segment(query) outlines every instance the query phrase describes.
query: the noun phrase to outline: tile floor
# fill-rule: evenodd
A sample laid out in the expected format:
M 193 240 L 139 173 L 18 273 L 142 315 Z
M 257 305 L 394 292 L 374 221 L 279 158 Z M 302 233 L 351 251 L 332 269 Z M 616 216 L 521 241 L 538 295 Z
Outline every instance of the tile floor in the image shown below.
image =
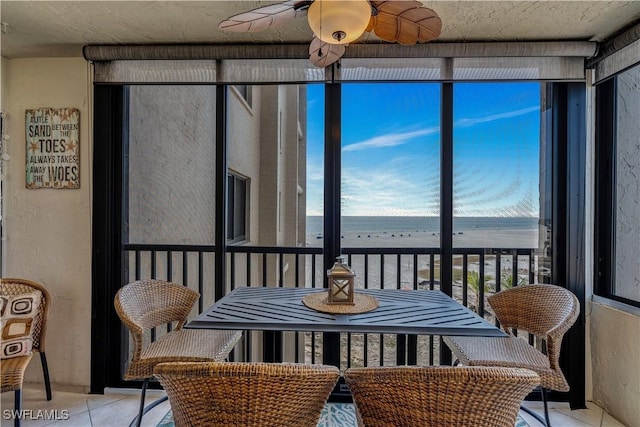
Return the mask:
M 30 410 L 34 419 L 23 421 L 22 426 L 27 427 L 55 426 L 92 427 L 126 427 L 137 414 L 139 390 L 110 389 L 103 395 L 86 394 L 87 389 L 83 387 L 53 386 L 53 401 L 46 401 L 43 384 L 25 384 L 23 391 L 23 410 Z M 554 427 L 625 427 L 592 402 L 587 402 L 588 409 L 570 411 L 568 404 L 551 402 L 551 422 Z M 148 427 L 156 427 L 170 408 L 169 403 L 165 401 L 144 416 L 142 425 Z M 1 427 L 13 427 L 13 420 L 7 418 L 14 406 L 14 392 L 2 393 L 1 402 L 2 416 Z M 526 406 L 542 413 L 542 404 L 538 402 L 525 402 Z M 537 421 L 522 411 L 521 416 L 533 427 L 540 425 Z M 152 390 L 148 394 L 148 403 L 154 400 L 164 392 Z M 56 415 L 61 419 L 65 414 L 67 410 L 68 420 L 44 420 L 45 415 Z

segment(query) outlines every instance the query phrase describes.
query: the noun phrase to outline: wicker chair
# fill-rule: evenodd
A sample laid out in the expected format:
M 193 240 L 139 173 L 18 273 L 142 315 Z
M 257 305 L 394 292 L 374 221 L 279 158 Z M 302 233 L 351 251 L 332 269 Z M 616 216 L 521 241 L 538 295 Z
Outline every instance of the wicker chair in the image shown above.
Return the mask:
M 42 294 L 42 297 L 39 308 L 39 313 L 32 324 L 33 351 L 39 352 L 44 378 L 46 397 L 48 401 L 52 399 L 52 395 L 49 371 L 45 350 L 45 340 L 49 310 L 51 303 L 51 298 L 49 293 L 45 287 L 38 283 L 29 280 L 17 278 L 0 278 L 0 294 L 12 296 L 31 293 L 35 290 L 39 290 Z
M 159 364 L 155 369 L 155 374 L 168 394 L 176 427 L 194 426 L 281 427 L 316 427 L 323 407 L 339 377 L 339 369 L 332 366 L 289 363 L 167 363 Z
M 559 358 L 563 336 L 575 322 L 579 314 L 579 302 L 575 295 L 566 289 L 555 285 L 535 284 L 515 287 L 499 292 L 487 299 L 502 327 L 509 336 L 505 338 L 473 337 L 442 337 L 460 363 L 472 366 L 496 366 L 525 368 L 535 371 L 541 377 L 541 389 L 545 416 L 544 420 L 537 414 L 522 408 L 543 423 L 550 427 L 546 390 L 569 391 L 569 386 L 559 365 Z M 513 335 L 513 329 L 528 332 L 544 340 L 546 347 L 546 355 L 529 344 L 526 340 Z
M 344 373 L 345 380 L 351 390 L 354 399 L 359 426 L 374 427 L 452 426 L 514 427 L 520 405 L 525 396 L 541 382 L 539 376 L 533 371 L 513 368 L 469 367 L 432 367 L 398 366 L 389 367 L 350 368 Z
M 33 355 L 30 354 L 25 356 L 3 359 L 0 362 L 0 388 L 2 393 L 10 391 L 15 391 L 15 401 L 14 405 L 15 413 L 20 413 L 22 409 L 22 388 L 24 373 Z M 20 417 L 14 417 L 14 427 L 20 427 Z
M 139 411 L 132 424 L 140 425 L 144 413 L 166 399 L 166 396 L 144 408 L 144 404 L 146 391 L 149 381 L 153 376 L 154 367 L 158 364 L 164 362 L 193 361 L 210 361 L 223 362 L 241 337 L 242 331 L 182 329 L 194 304 L 199 299 L 199 294 L 181 285 L 169 282 L 156 280 L 141 280 L 126 285 L 117 292 L 114 303 L 116 311 L 122 322 L 129 328 L 134 347 L 131 361 L 124 375 L 125 380 L 143 379 Z M 144 340 L 144 332 L 165 324 L 172 324 L 176 322 L 174 329 L 145 345 Z

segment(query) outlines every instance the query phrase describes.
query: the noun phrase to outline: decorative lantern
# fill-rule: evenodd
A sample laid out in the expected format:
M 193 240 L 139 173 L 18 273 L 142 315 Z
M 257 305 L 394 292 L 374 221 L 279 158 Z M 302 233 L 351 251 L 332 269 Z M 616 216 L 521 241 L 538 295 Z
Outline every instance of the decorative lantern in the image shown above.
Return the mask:
M 354 295 L 355 289 L 354 282 L 355 274 L 351 268 L 345 264 L 345 260 L 344 257 L 338 257 L 332 268 L 327 270 L 328 284 L 328 291 L 327 304 L 337 304 L 354 305 Z

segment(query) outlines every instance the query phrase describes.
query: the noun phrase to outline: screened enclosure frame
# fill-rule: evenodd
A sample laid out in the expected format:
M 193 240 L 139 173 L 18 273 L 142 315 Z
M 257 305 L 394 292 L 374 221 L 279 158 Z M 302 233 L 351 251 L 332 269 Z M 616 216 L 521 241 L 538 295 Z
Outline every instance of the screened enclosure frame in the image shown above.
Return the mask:
M 623 297 L 616 292 L 616 229 L 619 225 L 616 218 L 617 200 L 617 153 L 618 149 L 617 122 L 618 108 L 616 98 L 618 91 L 617 77 L 614 76 L 596 85 L 596 119 L 595 194 L 595 215 L 594 268 L 594 293 L 605 298 L 616 301 L 629 306 L 640 308 L 640 301 Z
M 91 393 L 102 393 L 105 387 L 129 387 L 136 383 L 122 381 L 123 363 L 127 356 L 122 327 L 113 309 L 113 299 L 123 280 L 124 264 L 122 247 L 126 241 L 124 219 L 126 208 L 126 164 L 128 84 L 175 84 L 178 77 L 190 76 L 184 84 L 212 84 L 197 79 L 218 76 L 224 61 L 217 60 L 203 68 L 192 68 L 190 61 L 163 60 L 153 61 L 131 59 L 104 62 L 89 55 L 85 48 L 85 56 L 94 62 L 94 186 L 92 280 L 93 295 Z M 545 71 L 544 78 L 526 69 L 520 78 L 509 68 L 509 80 L 548 80 L 552 116 L 551 138 L 554 154 L 551 169 L 554 201 L 553 236 L 552 281 L 573 290 L 584 307 L 584 238 L 585 110 L 584 57 L 553 57 L 548 61 L 537 61 L 545 66 L 558 65 L 554 72 Z M 494 76 L 481 70 L 481 65 L 493 62 L 514 65 L 517 61 L 513 57 L 506 60 L 487 58 L 481 60 L 443 58 L 434 60 L 440 63 L 440 70 L 447 70 L 446 78 L 431 80 L 415 79 L 425 70 L 418 65 L 403 81 L 436 81 L 441 85 L 441 167 L 440 209 L 441 290 L 451 295 L 453 242 L 453 95 L 455 64 L 474 65 L 476 71 L 466 71 L 468 76 L 477 75 L 480 81 L 505 80 L 504 69 Z M 349 58 L 345 57 L 344 64 L 339 71 L 332 68 L 320 71 L 321 78 L 313 81 L 325 86 L 324 232 L 323 267 L 329 269 L 340 252 L 340 110 L 341 84 L 347 71 Z M 225 229 L 227 178 L 226 113 L 227 82 L 216 85 L 216 165 L 215 266 L 214 291 L 216 296 L 224 295 L 225 289 L 227 243 Z M 567 336 L 563 350 L 563 365 L 572 389 L 568 396 L 572 408 L 585 408 L 584 313 Z M 329 351 L 340 338 L 330 333 L 323 342 L 327 356 L 323 363 L 335 363 L 335 352 Z M 354 65 L 353 69 L 365 76 L 369 74 L 384 75 L 375 68 L 362 70 Z M 251 81 L 250 75 L 239 73 L 239 83 L 268 83 Z M 441 346 L 441 362 L 450 362 L 450 354 Z M 276 75 L 289 79 L 290 74 L 276 67 Z M 276 78 L 271 83 L 302 83 L 310 80 L 281 81 Z M 567 69 L 576 71 L 579 62 L 582 74 L 563 74 Z M 286 65 L 287 61 L 264 60 L 280 66 Z M 238 63 L 229 63 L 225 79 Z M 417 62 L 433 62 L 434 58 L 416 58 Z M 355 58 L 353 64 L 367 63 L 363 58 Z M 568 395 L 551 396 L 563 401 Z

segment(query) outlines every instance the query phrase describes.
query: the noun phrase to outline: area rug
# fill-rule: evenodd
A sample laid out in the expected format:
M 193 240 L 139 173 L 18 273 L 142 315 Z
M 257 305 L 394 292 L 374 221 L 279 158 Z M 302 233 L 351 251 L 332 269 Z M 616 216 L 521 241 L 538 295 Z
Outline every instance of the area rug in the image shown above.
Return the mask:
M 323 409 L 318 427 L 353 427 L 357 426 L 355 413 L 353 404 L 343 403 L 327 403 Z M 174 427 L 174 424 L 171 411 L 170 410 L 157 426 L 158 427 Z M 530 427 L 523 419 L 518 416 L 514 427 Z

